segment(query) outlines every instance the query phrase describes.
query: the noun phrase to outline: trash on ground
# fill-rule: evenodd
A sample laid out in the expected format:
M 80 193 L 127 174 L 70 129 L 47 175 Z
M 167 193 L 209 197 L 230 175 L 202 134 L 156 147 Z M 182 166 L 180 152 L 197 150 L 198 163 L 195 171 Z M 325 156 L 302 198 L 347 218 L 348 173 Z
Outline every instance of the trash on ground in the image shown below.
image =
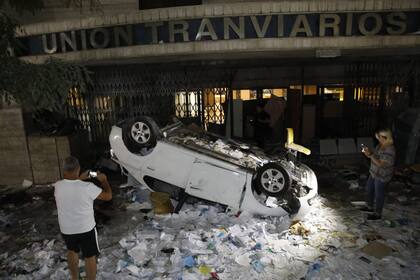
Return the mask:
M 294 235 L 300 235 L 305 237 L 309 235 L 310 231 L 311 230 L 307 229 L 301 221 L 293 221 L 289 229 L 290 233 Z
M 363 252 L 371 256 L 373 256 L 379 259 L 381 259 L 391 254 L 393 250 L 392 248 L 385 244 L 381 242 L 377 241 L 373 241 L 371 242 L 362 248 L 362 252 Z
M 153 206 L 154 212 L 156 214 L 165 214 L 172 213 L 174 209 L 174 208 L 171 202 L 169 194 L 161 192 L 153 192 L 150 194 L 150 198 Z

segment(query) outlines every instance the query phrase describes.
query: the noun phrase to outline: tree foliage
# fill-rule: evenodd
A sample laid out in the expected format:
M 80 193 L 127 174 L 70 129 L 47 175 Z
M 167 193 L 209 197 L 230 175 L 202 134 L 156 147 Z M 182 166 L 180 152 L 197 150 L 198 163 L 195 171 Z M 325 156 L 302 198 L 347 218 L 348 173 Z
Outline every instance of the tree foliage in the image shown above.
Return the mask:
M 6 101 L 14 100 L 26 108 L 35 110 L 40 109 L 45 109 L 59 111 L 64 109 L 70 88 L 77 87 L 81 93 L 86 90 L 91 81 L 87 69 L 83 66 L 54 59 L 49 59 L 46 63 L 40 64 L 29 63 L 11 55 L 10 50 L 18 48 L 19 44 L 15 37 L 15 33 L 18 26 L 17 22 L 5 13 L 0 11 L 0 97 L 5 97 Z
M 90 82 L 89 74 L 86 68 L 70 63 L 52 59 L 43 64 L 36 64 L 25 62 L 15 57 L 4 57 L 0 59 L 0 63 L 7 67 L 0 67 L 0 95 L 4 95 L 7 101 L 15 100 L 26 108 L 34 110 L 41 109 L 45 109 L 62 112 L 65 107 L 70 89 L 76 87 L 81 92 L 85 92 Z
M 83 10 L 84 6 L 84 0 L 65 0 L 66 6 L 69 7 L 76 7 L 80 9 L 81 10 Z M 89 10 L 92 11 L 100 11 L 101 9 L 101 1 L 99 0 L 88 0 L 87 3 L 88 1 Z
M 34 13 L 34 12 L 43 8 L 44 8 L 44 4 L 43 0 L 0 0 L 0 8 L 5 6 L 7 4 L 14 10 L 20 13 L 27 11 Z

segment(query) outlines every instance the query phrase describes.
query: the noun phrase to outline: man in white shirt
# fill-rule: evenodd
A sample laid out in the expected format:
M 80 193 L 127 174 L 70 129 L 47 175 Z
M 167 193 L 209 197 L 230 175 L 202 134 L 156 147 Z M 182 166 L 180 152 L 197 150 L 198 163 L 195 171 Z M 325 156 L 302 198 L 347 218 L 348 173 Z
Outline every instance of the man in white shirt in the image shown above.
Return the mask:
M 81 249 L 85 262 L 87 279 L 96 279 L 96 257 L 99 253 L 97 238 L 96 225 L 94 217 L 93 203 L 95 199 L 107 201 L 112 200 L 112 191 L 105 174 L 97 172 L 97 178 L 101 185 L 102 189 L 92 183 L 82 181 L 88 179 L 88 173 L 87 171 L 80 175 L 80 166 L 76 157 L 69 157 L 64 160 L 63 168 L 64 174 L 64 179 L 55 183 L 55 196 L 57 208 L 59 227 L 66 244 L 68 250 L 67 257 L 70 273 L 73 280 L 78 279 L 78 272 L 79 252 Z

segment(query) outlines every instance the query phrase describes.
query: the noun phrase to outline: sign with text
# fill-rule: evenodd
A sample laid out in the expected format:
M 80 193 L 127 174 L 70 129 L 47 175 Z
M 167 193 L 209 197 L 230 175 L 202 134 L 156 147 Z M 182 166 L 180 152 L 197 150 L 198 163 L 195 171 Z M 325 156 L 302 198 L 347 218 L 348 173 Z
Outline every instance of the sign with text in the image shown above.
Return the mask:
M 214 41 L 223 40 L 270 38 L 284 38 L 358 36 L 395 35 L 420 34 L 420 12 L 399 12 L 339 13 L 293 14 L 277 14 L 240 16 L 177 20 L 134 24 L 50 33 L 19 38 L 26 49 L 19 53 L 20 56 L 49 54 L 98 49 L 122 47 L 126 46 L 177 43 L 210 40 Z

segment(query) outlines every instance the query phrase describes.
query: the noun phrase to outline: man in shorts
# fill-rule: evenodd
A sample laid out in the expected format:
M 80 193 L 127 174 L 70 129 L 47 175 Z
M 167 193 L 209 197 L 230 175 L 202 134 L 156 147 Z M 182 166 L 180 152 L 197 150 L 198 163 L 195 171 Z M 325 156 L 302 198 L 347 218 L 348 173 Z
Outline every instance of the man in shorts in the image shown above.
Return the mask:
M 76 157 L 69 157 L 64 160 L 63 168 L 64 174 L 64 179 L 55 183 L 55 197 L 57 208 L 59 226 L 68 250 L 67 255 L 67 259 L 72 280 L 78 279 L 78 275 L 79 251 L 81 251 L 85 260 L 85 267 L 87 279 L 96 279 L 96 257 L 99 253 L 95 219 L 94 216 L 93 204 L 95 199 L 107 201 L 112 200 L 112 191 L 105 174 L 97 172 L 97 178 L 101 185 L 102 189 L 89 182 L 84 182 L 89 176 L 87 171 L 80 175 L 80 166 Z

